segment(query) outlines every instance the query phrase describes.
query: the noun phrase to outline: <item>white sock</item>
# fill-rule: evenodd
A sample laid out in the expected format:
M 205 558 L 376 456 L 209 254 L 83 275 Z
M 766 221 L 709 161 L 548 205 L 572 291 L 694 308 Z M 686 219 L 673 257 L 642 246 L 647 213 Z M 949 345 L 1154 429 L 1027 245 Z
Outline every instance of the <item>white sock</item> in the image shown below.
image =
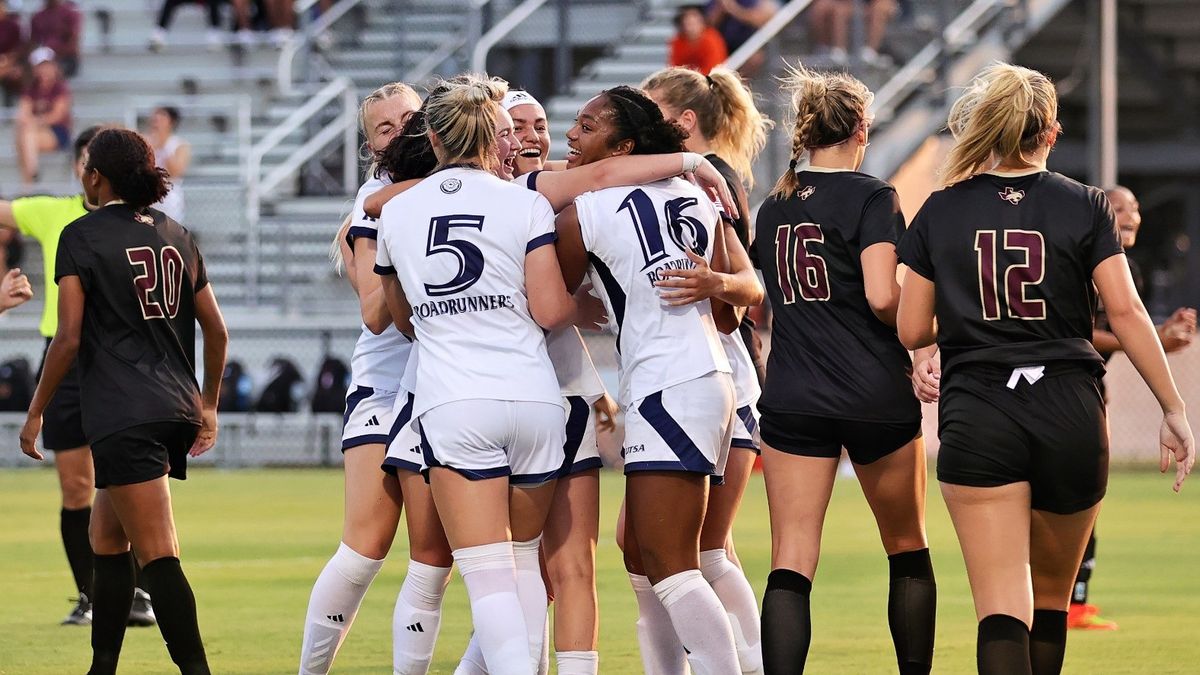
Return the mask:
M 337 652 L 349 631 L 364 596 L 371 583 L 380 570 L 384 561 L 366 558 L 342 543 L 316 580 L 311 594 L 307 612 L 299 671 L 301 675 L 322 675 L 329 672 Z
M 519 597 L 512 543 L 507 541 L 455 550 L 453 554 L 468 593 L 476 638 L 483 655 L 487 671 L 492 675 L 533 675 L 534 666 L 529 649 L 530 641 Z
M 646 576 L 630 573 L 629 577 L 638 603 L 639 614 L 636 625 L 637 637 L 645 675 L 684 675 L 687 671 L 686 654 L 677 636 L 669 614 L 656 595 L 652 586 Z
M 472 633 L 468 644 L 459 664 L 455 670 L 453 675 L 488 675 L 482 651 L 479 646 L 475 633 Z
M 541 540 L 540 536 L 532 540 L 512 543 L 516 570 L 517 590 L 528 634 L 529 652 L 533 664 L 540 664 L 543 652 L 543 646 L 547 623 L 547 595 L 544 581 L 542 576 L 538 552 Z
M 693 569 L 678 573 L 663 580 L 653 586 L 654 592 L 665 607 L 681 643 L 688 654 L 687 659 L 695 675 L 725 675 L 739 672 L 736 648 L 727 615 L 711 586 L 705 580 L 700 570 Z
M 442 599 L 451 573 L 451 567 L 435 567 L 410 559 L 406 576 L 397 598 L 393 616 L 393 653 L 394 675 L 425 675 L 429 669 L 440 627 Z
M 753 591 L 743 571 L 729 559 L 724 548 L 700 552 L 701 571 L 704 578 L 712 588 L 727 613 L 733 633 L 741 672 L 745 675 L 762 675 L 763 671 L 758 605 Z
M 537 670 L 537 675 L 549 675 L 550 671 L 550 647 L 551 643 L 550 634 L 550 626 L 547 607 L 547 616 L 544 622 L 544 627 L 541 654 Z
M 566 652 L 556 652 L 557 670 L 558 675 L 598 675 L 598 651 L 568 651 Z

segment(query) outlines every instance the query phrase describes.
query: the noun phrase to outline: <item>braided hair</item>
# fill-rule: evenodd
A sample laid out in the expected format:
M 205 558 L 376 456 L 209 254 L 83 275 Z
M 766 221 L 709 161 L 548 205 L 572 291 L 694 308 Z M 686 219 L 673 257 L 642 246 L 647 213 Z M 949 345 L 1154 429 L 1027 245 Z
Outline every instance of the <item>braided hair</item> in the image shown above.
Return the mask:
M 688 135 L 677 123 L 665 119 L 659 106 L 641 91 L 630 86 L 622 85 L 600 92 L 607 104 L 613 131 L 609 139 L 608 147 L 614 147 L 623 140 L 633 141 L 633 149 L 630 154 L 637 155 L 660 154 L 682 152 Z

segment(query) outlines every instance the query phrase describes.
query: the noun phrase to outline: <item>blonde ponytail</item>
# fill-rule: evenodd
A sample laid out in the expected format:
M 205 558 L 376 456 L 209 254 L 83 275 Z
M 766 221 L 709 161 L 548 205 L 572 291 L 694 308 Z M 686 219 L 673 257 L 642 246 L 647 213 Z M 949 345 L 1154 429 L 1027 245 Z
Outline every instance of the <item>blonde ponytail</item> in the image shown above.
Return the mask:
M 941 172 L 942 185 L 950 185 L 965 180 L 1002 162 L 1020 165 L 1030 165 L 1026 155 L 1049 142 L 1057 128 L 1057 96 L 1052 82 L 1042 73 L 1026 68 L 998 62 L 987 67 L 969 84 L 964 92 L 954 103 L 948 116 L 947 126 L 955 140 Z
M 463 161 L 477 163 L 487 170 L 495 169 L 494 147 L 496 143 L 496 118 L 501 109 L 499 105 L 509 88 L 506 81 L 477 74 L 466 74 L 441 83 L 427 101 L 425 113 L 428 128 L 440 139 L 439 167 Z
M 812 148 L 834 145 L 849 139 L 863 122 L 873 98 L 872 92 L 860 81 L 846 73 L 821 73 L 807 69 L 801 64 L 787 67 L 787 74 L 780 78 L 782 89 L 790 94 L 791 108 L 794 118 L 789 167 L 781 176 L 771 192 L 772 196 L 785 198 L 799 188 L 799 180 L 795 170 L 800 157 Z

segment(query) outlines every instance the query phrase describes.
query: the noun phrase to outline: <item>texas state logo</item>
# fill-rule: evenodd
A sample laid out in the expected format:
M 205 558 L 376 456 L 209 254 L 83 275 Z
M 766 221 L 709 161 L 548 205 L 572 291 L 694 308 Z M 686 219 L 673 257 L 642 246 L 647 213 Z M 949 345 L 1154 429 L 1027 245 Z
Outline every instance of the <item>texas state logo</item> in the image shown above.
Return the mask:
M 1011 187 L 1006 187 L 1004 191 L 998 193 L 1001 198 L 1013 205 L 1019 205 L 1020 201 L 1024 199 L 1025 195 L 1025 190 L 1015 190 Z

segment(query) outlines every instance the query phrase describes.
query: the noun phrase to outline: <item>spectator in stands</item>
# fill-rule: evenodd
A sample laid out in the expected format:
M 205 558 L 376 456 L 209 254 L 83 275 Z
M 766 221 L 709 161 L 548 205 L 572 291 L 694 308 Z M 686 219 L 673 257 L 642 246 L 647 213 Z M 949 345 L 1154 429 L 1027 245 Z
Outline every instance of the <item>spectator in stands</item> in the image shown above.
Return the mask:
M 724 39 L 728 52 L 733 53 L 740 47 L 779 10 L 779 6 L 776 0 L 710 0 L 708 7 L 709 22 L 718 30 Z M 760 51 L 750 57 L 739 70 L 743 76 L 752 77 L 760 70 L 765 61 L 765 54 Z
M 849 59 L 848 47 L 850 26 L 857 4 L 854 0 L 815 0 L 809 10 L 810 31 L 815 47 L 815 55 L 829 60 L 838 65 L 846 65 Z M 891 59 L 879 53 L 890 22 L 897 12 L 897 0 L 867 0 L 865 8 L 866 41 L 859 54 L 860 59 L 869 66 L 884 67 L 891 65 Z
M 154 151 L 156 166 L 165 170 L 171 183 L 171 188 L 163 200 L 153 205 L 177 222 L 184 223 L 184 199 L 182 183 L 191 161 L 191 148 L 189 143 L 175 134 L 181 118 L 179 109 L 172 106 L 160 106 L 150 114 L 145 138 Z
M 271 42 L 277 48 L 281 48 L 293 38 L 296 18 L 294 8 L 294 0 L 264 0 L 268 17 L 271 27 Z
M 677 31 L 670 44 L 669 65 L 690 68 L 706 75 L 715 67 L 723 62 L 728 55 L 724 40 L 718 31 L 707 24 L 703 5 L 684 5 L 679 8 L 674 20 Z
M 159 14 L 157 26 L 152 33 L 148 47 L 153 51 L 158 52 L 165 48 L 167 34 L 175 12 L 178 7 L 185 4 L 195 4 L 194 0 L 164 0 Z M 201 0 L 207 11 L 209 28 L 207 35 L 209 50 L 218 49 L 225 41 L 220 28 L 222 0 Z
M 14 126 L 17 155 L 23 187 L 28 189 L 37 181 L 39 169 L 39 154 L 65 150 L 71 142 L 72 97 L 52 48 L 42 46 L 36 49 L 30 54 L 30 61 L 33 71 L 32 81 L 20 98 Z
M 31 45 L 48 47 L 53 50 L 63 71 L 67 77 L 73 77 L 78 70 L 80 41 L 82 26 L 82 15 L 73 3 L 65 0 L 45 0 L 43 8 L 33 15 L 31 21 L 30 41 Z
M 18 15 L 9 13 L 6 0 L 0 0 L 0 85 L 3 89 L 4 106 L 10 106 L 20 92 L 24 77 L 24 61 L 26 48 Z

